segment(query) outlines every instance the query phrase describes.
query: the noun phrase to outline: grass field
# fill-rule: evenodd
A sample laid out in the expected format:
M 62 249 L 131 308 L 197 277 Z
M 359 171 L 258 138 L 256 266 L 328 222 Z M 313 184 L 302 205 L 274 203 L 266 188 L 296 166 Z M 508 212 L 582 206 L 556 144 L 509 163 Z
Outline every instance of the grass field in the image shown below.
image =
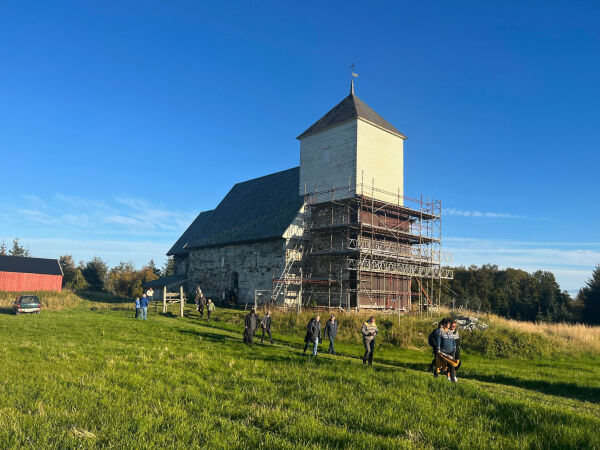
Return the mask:
M 151 309 L 148 322 L 134 321 L 132 311 L 97 298 L 83 299 L 71 308 L 23 316 L 0 314 L 0 448 L 73 448 L 114 447 L 125 448 L 194 447 L 227 448 L 353 448 L 600 448 L 600 357 L 592 353 L 538 358 L 487 358 L 475 352 L 465 352 L 457 385 L 433 377 L 425 371 L 431 354 L 417 345 L 402 349 L 386 340 L 376 350 L 376 363 L 371 369 L 361 365 L 362 345 L 352 334 L 342 335 L 338 347 L 339 357 L 320 355 L 315 358 L 301 354 L 302 335 L 291 332 L 292 327 L 274 324 L 275 345 L 247 347 L 241 341 L 242 312 L 217 310 L 215 322 L 200 322 L 196 312 L 188 308 L 185 318 L 157 315 Z

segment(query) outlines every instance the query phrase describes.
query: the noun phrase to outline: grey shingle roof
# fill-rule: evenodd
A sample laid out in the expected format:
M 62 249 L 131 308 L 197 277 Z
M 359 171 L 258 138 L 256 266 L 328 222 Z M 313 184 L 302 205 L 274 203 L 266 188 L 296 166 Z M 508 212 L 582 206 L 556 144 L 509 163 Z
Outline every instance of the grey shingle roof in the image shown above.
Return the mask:
M 204 224 L 208 219 L 213 210 L 205 211 L 200 213 L 171 248 L 167 253 L 167 255 L 176 255 L 187 254 L 189 251 L 183 247 L 194 237 L 194 235 L 201 229 Z
M 261 240 L 280 237 L 293 221 L 303 204 L 303 198 L 298 194 L 299 178 L 299 166 L 284 171 L 236 184 L 214 210 L 202 213 L 186 231 L 169 252 L 176 251 L 188 251 L 193 248 Z M 181 250 L 177 245 L 183 241 L 187 241 Z M 191 238 L 184 237 L 188 231 Z
M 376 126 L 386 130 L 406 140 L 404 135 L 382 117 L 378 114 L 365 103 L 352 93 L 350 94 L 304 132 L 297 137 L 298 140 L 303 138 L 352 119 L 360 118 L 369 122 Z
M 182 284 L 187 281 L 187 277 L 184 275 L 172 275 L 160 278 L 147 282 L 142 283 L 142 288 L 155 287 L 161 287 L 165 286 L 169 287 L 178 286 Z
M 63 276 L 63 272 L 57 259 L 51 259 L 27 257 L 4 255 L 0 255 L 0 272 L 11 272 L 36 274 L 57 275 Z

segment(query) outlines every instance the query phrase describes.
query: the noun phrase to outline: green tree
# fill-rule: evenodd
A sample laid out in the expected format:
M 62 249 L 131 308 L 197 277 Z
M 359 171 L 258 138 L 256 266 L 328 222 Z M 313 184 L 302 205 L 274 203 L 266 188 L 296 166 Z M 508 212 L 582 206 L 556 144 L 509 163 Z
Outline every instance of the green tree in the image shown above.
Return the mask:
M 7 249 L 6 245 L 4 241 L 2 241 L 2 243 L 0 245 L 0 255 L 6 255 L 7 253 Z
M 591 277 L 583 288 L 578 292 L 578 300 L 582 302 L 583 306 L 583 320 L 588 323 L 593 324 L 600 324 L 600 264 L 594 270 Z
M 66 288 L 75 291 L 86 290 L 89 286 L 85 278 L 84 277 L 80 268 L 75 268 L 73 276 L 70 282 L 65 285 Z
M 18 238 L 13 239 L 13 245 L 10 251 L 9 250 L 9 255 L 16 256 L 18 256 L 31 257 L 29 249 L 21 245 Z
M 106 263 L 102 259 L 96 256 L 94 258 L 86 263 L 82 271 L 82 273 L 91 290 L 100 291 L 104 290 L 108 275 L 108 267 Z
M 63 273 L 63 287 L 65 287 L 69 284 L 72 283 L 75 276 L 75 273 L 77 269 L 71 255 L 64 255 L 59 257 L 59 263 L 62 269 Z
M 144 266 L 151 271 L 155 276 L 155 278 L 153 279 L 159 278 L 161 274 L 161 270 L 157 267 L 153 259 L 152 258 L 147 266 Z
M 167 260 L 161 271 L 161 276 L 164 277 L 175 274 L 174 273 L 174 260 L 173 256 L 168 256 Z

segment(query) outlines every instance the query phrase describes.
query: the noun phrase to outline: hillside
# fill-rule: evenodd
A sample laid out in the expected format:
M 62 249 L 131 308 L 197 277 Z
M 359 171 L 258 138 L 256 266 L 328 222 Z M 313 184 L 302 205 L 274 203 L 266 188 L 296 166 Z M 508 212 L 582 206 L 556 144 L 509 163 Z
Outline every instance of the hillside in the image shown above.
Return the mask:
M 600 357 L 585 353 L 533 358 L 488 358 L 474 351 L 466 351 L 458 384 L 433 379 L 424 369 L 431 356 L 418 345 L 406 345 L 406 350 L 392 344 L 392 324 L 376 353 L 376 364 L 370 369 L 361 365 L 362 344 L 349 332 L 340 336 L 339 357 L 323 355 L 313 358 L 301 354 L 302 336 L 292 331 L 296 325 L 274 322 L 276 345 L 246 347 L 241 341 L 239 322 L 243 313 L 217 310 L 215 322 L 199 322 L 196 312 L 188 309 L 184 318 L 157 315 L 151 309 L 148 322 L 134 321 L 130 310 L 110 303 L 82 299 L 76 307 L 29 316 L 0 315 L 1 360 L 0 433 L 1 447 L 164 447 L 293 448 L 354 447 L 358 448 L 453 447 L 517 448 L 600 447 L 597 430 L 600 425 Z

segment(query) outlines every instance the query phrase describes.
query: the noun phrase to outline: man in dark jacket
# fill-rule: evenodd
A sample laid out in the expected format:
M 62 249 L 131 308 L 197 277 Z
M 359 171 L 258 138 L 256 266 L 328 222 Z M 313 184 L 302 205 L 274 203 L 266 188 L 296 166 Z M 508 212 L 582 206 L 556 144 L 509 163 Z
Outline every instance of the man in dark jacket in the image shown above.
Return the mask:
M 331 314 L 330 319 L 326 323 L 324 334 L 324 338 L 329 338 L 329 346 L 328 353 L 335 355 L 334 340 L 337 334 L 338 328 L 338 322 L 334 314 Z
M 198 310 L 201 318 L 202 318 L 204 313 L 204 309 L 206 305 L 207 301 L 206 302 L 206 298 L 200 291 L 198 302 Z
M 254 308 L 252 308 L 251 311 L 245 318 L 244 342 L 249 343 L 247 344 L 253 345 L 254 334 L 256 330 L 258 323 L 258 318 L 256 315 Z
M 317 356 L 318 345 L 320 341 L 321 337 L 321 330 L 320 317 L 316 316 L 308 322 L 307 329 L 307 333 L 305 339 L 305 343 L 304 351 L 305 353 L 311 343 L 313 343 L 313 356 Z
M 262 334 L 261 339 L 261 344 L 262 344 L 266 333 L 267 335 L 268 333 L 269 339 L 271 344 L 273 344 L 273 341 L 271 333 L 271 314 L 268 310 L 266 314 L 261 321 Z
M 145 294 L 143 294 L 141 300 L 140 299 L 141 314 L 140 319 L 143 320 L 147 320 L 147 314 L 149 303 L 149 301 Z

